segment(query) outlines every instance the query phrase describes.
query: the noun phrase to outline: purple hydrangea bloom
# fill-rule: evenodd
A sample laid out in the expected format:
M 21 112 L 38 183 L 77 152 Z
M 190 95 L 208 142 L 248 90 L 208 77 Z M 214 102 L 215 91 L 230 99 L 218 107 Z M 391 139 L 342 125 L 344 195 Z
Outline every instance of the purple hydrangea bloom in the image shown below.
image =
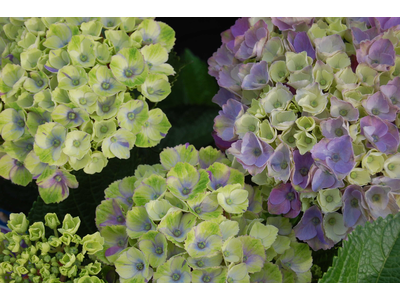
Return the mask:
M 255 57 L 260 58 L 262 54 L 263 48 L 268 38 L 269 34 L 268 27 L 264 20 L 260 20 L 249 29 L 242 35 L 235 38 L 234 47 L 233 52 L 235 53 L 235 57 L 242 61 L 246 60 L 250 58 Z
M 391 28 L 392 27 L 400 25 L 400 18 L 398 17 L 372 17 L 374 18 L 370 18 L 371 23 L 380 28 L 381 30 L 385 31 Z
M 384 120 L 391 122 L 395 120 L 397 114 L 398 108 L 392 105 L 389 99 L 380 91 L 370 96 L 365 100 L 364 100 L 362 104 L 365 109 L 369 115 L 376 116 Z
M 343 213 L 344 225 L 347 227 L 354 227 L 357 225 L 363 225 L 367 220 L 364 209 L 362 204 L 365 203 L 364 193 L 361 187 L 357 185 L 348 185 L 345 190 L 342 197 L 343 207 Z
M 314 146 L 311 150 L 312 156 L 314 160 L 320 164 L 323 164 L 333 171 L 339 180 L 342 179 L 349 174 L 349 173 L 353 168 L 355 164 L 355 160 L 354 155 L 353 148 L 350 136 L 346 135 L 330 139 L 326 138 L 323 139 Z
M 359 46 L 361 42 L 366 41 L 368 41 L 374 39 L 379 34 L 379 30 L 375 27 L 370 28 L 370 29 L 363 31 L 359 28 L 355 27 L 352 27 L 351 29 L 353 40 L 354 45 L 357 47 Z
M 311 177 L 312 178 L 311 185 L 313 191 L 315 192 L 325 188 L 336 188 L 343 187 L 344 185 L 343 180 L 339 180 L 335 174 L 328 168 L 321 164 L 319 166 L 313 165 L 310 171 Z
M 395 77 L 395 78 L 387 83 L 387 84 L 380 87 L 381 92 L 390 100 L 393 105 L 400 109 L 400 77 Z
M 290 183 L 281 183 L 280 185 L 272 189 L 268 199 L 268 213 L 279 215 L 280 214 L 284 214 L 284 217 L 290 218 L 294 218 L 300 213 L 301 207 L 301 203 L 299 199 L 299 195 Z
M 269 159 L 274 151 L 270 145 L 259 138 L 252 132 L 248 132 L 244 135 L 243 140 L 236 141 L 227 151 L 229 153 L 235 156 L 238 162 L 253 176 L 262 172 L 265 168 Z
M 288 34 L 288 41 L 290 45 L 290 46 L 294 52 L 299 53 L 305 51 L 307 52 L 307 56 L 311 57 L 312 59 L 316 58 L 315 54 L 315 50 L 306 32 L 299 32 L 289 31 Z
M 299 154 L 301 153 L 297 149 L 293 151 L 293 155 L 294 167 L 292 171 L 291 177 L 291 181 L 294 186 L 298 186 L 303 189 L 304 189 L 309 185 L 311 177 L 310 174 L 310 170 L 314 162 L 314 161 L 310 152 L 307 152 L 303 155 Z
M 317 206 L 313 205 L 313 206 L 306 210 L 302 218 L 298 224 L 293 228 L 295 232 L 296 237 L 301 240 L 306 242 L 314 251 L 321 249 L 330 249 L 335 243 L 329 239 L 325 237 L 323 229 L 322 214 L 320 210 Z
M 229 99 L 233 99 L 239 101 L 240 101 L 240 97 L 239 97 L 235 94 L 224 88 L 220 88 L 217 94 L 213 97 L 212 102 L 217 104 L 221 107 L 225 104 L 226 104 Z
M 329 119 L 325 121 L 321 121 L 320 126 L 324 137 L 329 139 L 332 138 L 340 137 L 345 135 L 349 135 L 348 132 L 348 123 L 344 121 L 343 117 L 339 117 L 335 119 Z
M 261 61 L 261 62 L 253 64 L 253 65 L 250 70 L 250 73 L 244 77 L 241 88 L 244 90 L 259 90 L 265 87 L 267 84 L 269 80 L 268 69 L 268 63 L 265 61 Z
M 314 18 L 308 17 L 272 17 L 272 23 L 276 26 L 277 26 L 280 31 L 288 31 L 286 30 L 300 31 L 300 30 L 297 29 L 306 29 L 301 31 L 307 31 L 313 22 Z
M 377 185 L 387 186 L 391 188 L 391 191 L 389 192 L 396 194 L 400 194 L 400 179 L 396 179 L 382 176 L 378 177 L 373 178 L 372 183 L 372 184 Z
M 374 116 L 365 116 L 360 121 L 361 134 L 365 136 L 370 143 L 377 149 L 381 152 L 387 154 L 396 153 L 399 145 L 400 139 L 399 133 L 397 127 L 393 124 L 387 121 Z
M 78 188 L 78 183 L 75 178 L 72 180 L 71 175 L 65 171 L 58 169 L 53 172 L 51 176 L 45 178 L 37 181 L 37 184 L 40 188 L 47 189 L 53 194 L 57 194 L 61 195 L 62 199 L 66 199 L 69 195 L 69 188 Z
M 233 65 L 231 66 L 226 66 L 222 67 L 219 73 L 218 81 L 218 85 L 226 89 L 239 96 L 241 96 L 241 90 L 242 78 L 240 78 L 239 73 L 241 67 L 243 70 L 243 65 Z
M 391 190 L 391 188 L 387 186 L 373 185 L 366 191 L 365 196 L 366 203 L 370 214 L 373 219 L 377 219 L 379 217 L 385 218 L 388 214 L 394 214 L 398 212 L 399 208 L 394 198 L 391 198 L 389 194 Z
M 280 180 L 284 182 L 288 181 L 290 174 L 290 158 L 291 156 L 290 149 L 285 143 L 281 143 L 275 150 L 268 161 L 268 174 L 273 177 L 277 180 Z
M 235 24 L 228 30 L 224 32 L 221 34 L 222 40 L 222 42 L 227 44 L 228 49 L 232 52 L 234 52 L 235 39 L 238 37 L 243 36 L 245 33 L 250 27 L 249 18 L 241 18 L 237 20 L 236 20 Z
M 219 115 L 214 119 L 214 125 L 213 129 L 222 140 L 227 141 L 234 141 L 239 138 L 235 132 L 234 125 L 235 121 L 243 115 L 245 111 L 245 107 L 239 102 L 233 99 L 229 99 L 226 104 L 223 105 L 221 111 L 219 111 Z
M 108 248 L 105 252 L 105 257 L 108 257 L 116 254 L 126 249 L 128 242 L 128 237 L 126 233 L 126 231 L 114 231 L 113 234 L 108 234 L 106 239 L 106 244 L 112 246 Z M 108 230 L 110 229 L 106 229 L 104 230 Z
M 339 116 L 348 121 L 357 121 L 359 117 L 359 110 L 356 108 L 350 103 L 339 99 L 333 96 L 332 96 L 330 100 L 331 105 L 330 109 L 330 113 L 332 117 L 339 117 Z
M 212 134 L 212 136 L 217 147 L 222 151 L 224 151 L 230 148 L 233 142 L 234 141 L 225 141 L 220 138 L 215 131 Z
M 219 75 L 219 72 L 223 66 L 227 66 L 234 65 L 238 63 L 238 61 L 234 56 L 232 52 L 227 48 L 226 44 L 222 44 L 222 45 L 213 55 L 213 56 L 208 59 L 209 70 L 209 74 L 217 79 L 218 79 Z
M 132 207 L 133 201 L 132 197 L 134 193 L 135 187 L 132 183 L 127 177 L 123 179 L 115 182 L 112 184 L 119 188 L 117 190 L 111 189 L 111 187 L 105 190 L 105 197 L 107 200 L 110 199 L 114 199 L 118 202 L 125 204 L 128 208 Z
M 109 225 L 125 225 L 125 217 L 118 203 L 114 198 L 112 201 L 112 204 L 113 212 L 107 216 L 109 218 L 108 219 L 100 224 L 99 223 L 99 227 L 101 227 Z
M 378 71 L 389 71 L 390 67 L 395 66 L 395 58 L 396 54 L 392 42 L 388 39 L 382 39 L 375 38 L 374 40 L 361 42 L 360 49 L 356 49 L 356 55 L 358 63 L 366 63 L 372 68 Z

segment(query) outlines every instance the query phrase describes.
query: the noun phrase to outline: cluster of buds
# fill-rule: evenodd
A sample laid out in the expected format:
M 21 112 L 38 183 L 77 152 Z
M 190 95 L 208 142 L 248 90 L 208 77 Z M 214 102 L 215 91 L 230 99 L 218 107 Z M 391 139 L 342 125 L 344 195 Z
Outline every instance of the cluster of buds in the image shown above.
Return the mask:
M 220 90 L 213 100 L 222 108 L 214 123 L 214 135 L 217 145 L 231 155 L 252 177 L 252 181 L 265 188 L 269 213 L 294 218 L 304 211 L 303 218 L 295 229 L 296 237 L 308 243 L 314 250 L 330 248 L 344 238 L 358 225 L 399 211 L 400 155 L 398 151 L 399 146 L 400 106 L 400 22 L 398 18 L 241 18 L 230 29 L 222 33 L 222 45 L 209 60 L 209 73 L 217 79 Z
M 171 92 L 168 76 L 175 74 L 172 66 L 166 63 L 175 41 L 175 32 L 167 24 L 148 18 L 63 18 L 0 18 L 0 54 L 1 58 L 0 91 L 0 175 L 16 184 L 24 186 L 36 178 L 40 195 L 46 203 L 60 202 L 68 197 L 70 188 L 76 188 L 79 184 L 70 172 L 81 169 L 88 174 L 101 172 L 110 158 L 128 159 L 133 147 L 153 147 L 163 139 L 171 126 L 165 114 L 158 108 L 151 109 L 148 105 L 163 101 Z
M 105 198 L 96 209 L 96 224 L 104 241 L 104 248 L 96 256 L 105 263 L 114 265 L 120 278 L 120 282 L 191 282 L 198 283 L 219 282 L 311 282 L 312 253 L 307 244 L 297 242 L 293 228 L 288 218 L 277 216 L 264 217 L 266 198 L 262 197 L 261 188 L 245 183 L 243 173 L 220 151 L 209 146 L 198 151 L 192 145 L 186 144 L 163 150 L 160 155 L 160 164 L 138 166 L 134 176 L 124 178 L 113 183 L 105 190 Z
M 95 254 L 103 249 L 104 240 L 98 232 L 81 237 L 76 233 L 80 225 L 79 217 L 73 218 L 70 214 L 65 215 L 61 228 L 59 228 L 60 222 L 56 214 L 48 213 L 45 217 L 45 222 L 36 222 L 30 225 L 24 213 L 10 215 L 8 226 L 11 231 L 6 233 L 0 233 L 0 282 L 30 283 L 91 282 L 105 282 L 97 276 L 103 267 L 99 261 L 93 259 Z M 54 233 L 46 238 L 46 227 Z

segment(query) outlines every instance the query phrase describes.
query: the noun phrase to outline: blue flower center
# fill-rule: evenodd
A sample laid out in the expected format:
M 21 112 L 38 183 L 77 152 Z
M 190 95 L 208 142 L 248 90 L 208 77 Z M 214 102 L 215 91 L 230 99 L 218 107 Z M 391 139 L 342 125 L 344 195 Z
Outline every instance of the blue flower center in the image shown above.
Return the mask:
M 156 254 L 162 254 L 163 252 L 163 248 L 159 246 L 155 248 L 157 249 L 155 250 Z
M 39 122 L 40 125 L 42 125 L 46 123 L 46 120 L 45 119 L 41 119 Z
M 257 148 L 256 147 L 253 151 L 253 153 L 255 157 L 259 157 L 262 153 L 261 149 Z
M 123 240 L 119 240 L 117 244 L 119 247 L 123 247 L 124 245 L 124 241 Z
M 57 175 L 54 177 L 55 181 L 60 182 L 61 182 L 62 179 L 60 175 Z
M 327 83 L 325 79 L 321 79 L 319 83 L 320 83 L 321 86 L 323 86 Z
M 133 76 L 134 74 L 132 70 L 130 69 L 126 69 L 124 72 L 125 77 L 128 77 L 129 78 Z
M 198 242 L 197 245 L 199 249 L 204 249 L 206 246 L 205 242 Z
M 387 170 L 393 171 L 395 168 L 395 164 L 393 163 L 389 163 L 387 167 L 389 169 Z
M 320 224 L 320 219 L 317 217 L 313 217 L 311 221 L 314 226 L 316 226 Z
M 112 21 L 108 21 L 107 26 L 108 27 L 113 27 L 114 26 L 114 22 Z
M 103 133 L 107 133 L 108 129 L 109 128 L 105 125 L 103 125 L 102 127 L 101 125 L 100 131 Z
M 336 219 L 333 217 L 328 220 L 329 225 L 333 226 L 334 225 L 336 224 Z
M 144 226 L 145 231 L 146 230 L 150 230 L 151 228 L 151 224 L 150 223 L 146 223 Z
M 340 115 L 343 116 L 347 116 L 348 112 L 346 109 L 341 109 L 339 112 Z
M 249 131 L 254 132 L 256 130 L 256 126 L 253 124 L 248 127 Z
M 79 99 L 79 103 L 82 105 L 84 105 L 88 102 L 87 101 L 86 99 L 82 97 L 82 98 Z
M 147 88 L 147 93 L 151 95 L 152 94 L 154 93 L 154 88 L 150 87 Z
M 125 220 L 124 219 L 122 215 L 120 215 L 116 218 L 117 220 L 117 222 L 121 223 Z
M 72 85 L 74 86 L 78 86 L 80 82 L 79 79 L 75 79 L 73 80 L 72 81 Z
M 339 137 L 343 135 L 343 131 L 342 128 L 338 128 L 336 129 L 335 130 L 335 135 Z
M 295 142 L 295 138 L 293 136 L 289 136 L 287 139 L 288 142 L 292 144 L 293 143 Z
M 82 62 L 86 62 L 88 58 L 86 55 L 82 54 L 80 55 L 80 59 Z
M 313 100 L 310 102 L 310 106 L 314 108 L 318 106 L 318 101 L 317 100 Z
M 176 273 L 175 272 L 172 276 L 172 280 L 174 281 L 178 281 L 181 277 L 180 274 Z
M 243 255 L 243 262 L 246 262 L 248 258 L 246 255 Z
M 26 147 L 27 151 L 31 151 L 33 149 L 33 145 L 32 144 L 28 144 Z
M 186 195 L 190 194 L 191 190 L 191 189 L 184 187 L 182 190 L 182 194 L 185 195 Z
M 229 206 L 230 205 L 233 203 L 232 199 L 228 198 L 227 200 L 226 198 L 226 202 Z
M 201 214 L 202 210 L 200 206 L 196 207 L 194 210 L 197 214 Z
M 285 170 L 288 166 L 288 163 L 285 161 L 283 161 L 283 163 L 282 161 L 280 165 L 281 169 Z
M 371 136 L 373 140 L 374 144 L 375 143 L 379 141 L 379 136 L 374 134 L 374 135 Z
M 81 145 L 81 142 L 78 140 L 74 140 L 73 142 L 73 146 L 77 148 Z
M 372 197 L 372 201 L 375 202 L 376 202 L 380 201 L 381 197 L 381 195 L 379 194 L 374 194 Z
M 127 115 L 127 118 L 132 121 L 135 117 L 135 114 L 133 112 L 129 112 Z
M 60 140 L 56 139 L 54 139 L 52 143 L 54 147 L 56 147 L 60 146 L 61 143 Z
M 284 78 L 285 76 L 285 72 L 284 71 L 280 71 L 278 74 L 278 75 L 280 78 Z
M 106 105 L 103 105 L 102 108 L 103 113 L 104 112 L 108 112 L 110 110 L 110 106 Z
M 350 201 L 350 203 L 351 207 L 355 208 L 359 207 L 358 200 L 356 198 L 352 198 Z
M 327 203 L 331 203 L 333 201 L 333 197 L 330 195 L 328 195 L 328 197 L 327 195 L 325 199 Z
M 24 120 L 20 119 L 17 121 L 17 125 L 22 128 L 26 125 L 25 124 Z
M 234 282 L 233 278 L 229 277 L 227 279 L 228 284 L 229 283 L 233 283 Z
M 209 283 L 211 281 L 211 277 L 207 275 L 205 275 L 206 276 L 203 276 L 202 280 L 204 281 L 202 282 Z
M 144 264 L 142 263 L 137 263 L 136 265 L 136 269 L 139 271 L 143 270 L 144 268 Z
M 282 103 L 278 101 L 276 101 L 273 106 L 275 107 L 273 108 L 278 108 L 282 106 Z
M 15 164 L 18 168 L 19 167 L 23 165 L 21 162 L 17 161 L 16 160 Z
M 257 83 L 262 84 L 266 84 L 266 80 L 265 79 L 261 79 L 257 81 L 259 82 Z
M 286 199 L 290 201 L 291 201 L 295 199 L 295 194 L 293 192 L 289 192 L 288 194 L 287 192 Z
M 215 187 L 216 190 L 222 187 L 222 184 L 218 183 Z
M 397 104 L 398 102 L 398 101 L 395 97 L 391 97 L 390 99 L 392 103 L 393 104 Z
M 113 137 L 110 138 L 110 141 L 113 143 L 117 142 L 117 138 L 113 136 Z
M 199 267 L 203 267 L 204 266 L 204 262 L 200 260 L 196 262 L 196 265 Z
M 173 232 L 173 234 L 175 237 L 179 237 L 181 235 L 181 231 L 179 229 L 175 229 Z
M 67 118 L 70 120 L 75 120 L 76 118 L 76 114 L 73 112 L 69 112 Z
M 308 175 L 309 169 L 306 167 L 301 167 L 299 171 L 302 176 L 304 176 Z
M 106 90 L 110 89 L 110 83 L 107 82 L 103 82 L 101 85 L 102 89 Z
M 37 86 L 39 87 L 43 86 L 44 83 L 42 79 L 41 81 L 40 79 L 36 81 Z
M 338 153 L 334 153 L 331 157 L 331 158 L 334 162 L 338 162 L 340 159 L 340 155 Z
M 373 115 L 379 115 L 380 114 L 380 110 L 377 108 L 373 108 L 371 111 Z
M 226 249 L 223 253 L 224 256 L 226 257 L 230 256 L 230 252 L 227 250 Z
M 305 140 L 305 141 L 307 144 L 311 144 L 312 143 L 312 139 L 310 137 L 306 137 Z

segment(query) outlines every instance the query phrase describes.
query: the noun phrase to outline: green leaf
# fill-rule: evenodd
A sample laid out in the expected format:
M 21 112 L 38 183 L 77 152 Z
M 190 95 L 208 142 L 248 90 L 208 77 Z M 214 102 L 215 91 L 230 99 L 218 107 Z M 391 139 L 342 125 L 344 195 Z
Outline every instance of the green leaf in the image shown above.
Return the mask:
M 208 67 L 207 63 L 196 56 L 188 49 L 185 49 L 184 53 L 177 60 L 176 56 L 171 53 L 168 63 L 172 65 L 177 74 L 176 76 L 170 79 L 172 87 L 172 93 L 163 104 L 163 107 L 170 107 L 186 105 L 197 105 L 217 107 L 211 100 L 218 91 L 218 87 L 215 79 L 208 74 Z
M 385 219 L 379 218 L 374 223 L 367 223 L 363 226 L 359 226 L 348 236 L 348 240 L 343 242 L 343 247 L 339 249 L 338 256 L 334 258 L 332 267 L 330 267 L 319 282 L 323 283 L 344 282 L 361 282 L 366 283 L 379 282 L 383 283 L 394 282 L 400 282 L 400 212 L 394 216 L 389 214 Z

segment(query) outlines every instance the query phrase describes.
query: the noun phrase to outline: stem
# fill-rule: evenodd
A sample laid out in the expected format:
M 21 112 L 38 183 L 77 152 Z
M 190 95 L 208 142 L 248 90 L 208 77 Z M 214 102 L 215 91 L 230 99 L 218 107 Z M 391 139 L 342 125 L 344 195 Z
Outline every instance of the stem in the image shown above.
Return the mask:
M 56 237 L 57 239 L 59 236 L 58 232 L 56 228 L 52 229 L 54 230 L 54 234 Z

